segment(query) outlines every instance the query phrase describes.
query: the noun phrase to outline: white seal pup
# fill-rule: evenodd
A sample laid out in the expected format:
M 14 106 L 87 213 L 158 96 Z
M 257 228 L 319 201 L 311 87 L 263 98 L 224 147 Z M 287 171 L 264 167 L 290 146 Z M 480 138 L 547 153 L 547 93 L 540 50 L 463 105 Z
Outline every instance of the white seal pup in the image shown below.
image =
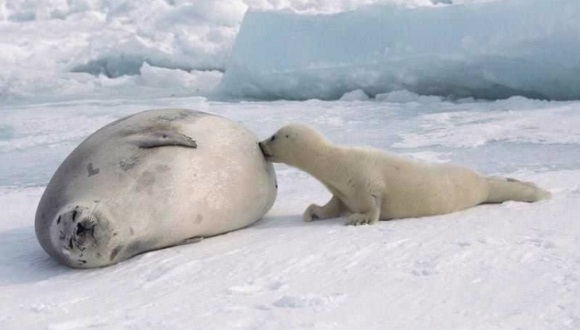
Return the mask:
M 450 164 L 427 164 L 384 153 L 376 149 L 356 147 L 343 147 L 331 143 L 311 128 L 300 124 L 292 124 L 282 128 L 269 138 L 259 143 L 261 149 L 268 160 L 287 164 L 307 172 L 323 183 L 333 195 L 325 206 L 309 205 L 304 214 L 304 220 L 332 218 L 347 212 L 349 225 L 372 224 L 380 220 L 387 220 L 396 218 L 417 217 L 444 214 L 461 210 L 483 203 L 499 203 L 510 200 L 528 202 L 533 202 L 550 198 L 550 193 L 530 183 L 508 178 L 483 176 L 468 168 Z
M 276 196 L 276 179 L 272 165 L 265 160 L 258 147 L 255 135 L 238 123 L 221 117 L 201 112 L 178 109 L 166 109 L 141 112 L 116 121 L 102 128 L 83 141 L 65 160 L 49 182 L 37 209 L 35 227 L 38 240 L 48 254 L 62 263 L 74 268 L 90 268 L 113 264 L 143 252 L 186 243 L 197 238 L 211 236 L 242 228 L 258 220 L 271 208 Z

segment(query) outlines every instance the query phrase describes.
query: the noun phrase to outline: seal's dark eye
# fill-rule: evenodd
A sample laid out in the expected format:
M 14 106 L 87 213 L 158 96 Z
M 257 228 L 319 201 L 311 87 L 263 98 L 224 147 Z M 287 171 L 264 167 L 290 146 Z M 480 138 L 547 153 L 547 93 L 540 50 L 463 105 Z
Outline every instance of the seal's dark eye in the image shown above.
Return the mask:
M 289 135 L 284 136 L 287 138 L 289 138 Z
M 277 136 L 273 135 L 270 140 L 271 141 L 273 141 L 277 138 L 275 137 Z

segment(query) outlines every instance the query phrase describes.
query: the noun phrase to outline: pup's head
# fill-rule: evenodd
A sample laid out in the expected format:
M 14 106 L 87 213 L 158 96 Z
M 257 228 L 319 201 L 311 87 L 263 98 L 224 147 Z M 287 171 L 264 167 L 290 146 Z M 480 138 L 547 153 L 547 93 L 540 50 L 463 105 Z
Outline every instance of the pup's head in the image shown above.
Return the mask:
M 291 124 L 285 126 L 278 130 L 275 134 L 259 143 L 260 148 L 266 159 L 271 162 L 278 163 L 284 163 L 293 166 L 299 166 L 301 160 L 305 155 L 309 155 L 314 149 L 324 144 L 325 140 L 320 134 L 310 127 L 300 124 Z

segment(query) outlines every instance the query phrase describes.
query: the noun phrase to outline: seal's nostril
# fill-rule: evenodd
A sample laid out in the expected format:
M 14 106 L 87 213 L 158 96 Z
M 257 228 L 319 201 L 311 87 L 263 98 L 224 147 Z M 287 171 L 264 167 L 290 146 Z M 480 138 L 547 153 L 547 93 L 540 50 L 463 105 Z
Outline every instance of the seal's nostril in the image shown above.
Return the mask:
M 88 217 L 83 219 L 77 224 L 76 229 L 76 235 L 80 235 L 93 234 L 95 229 L 96 223 L 96 219 L 95 219 L 91 217 Z
M 87 245 L 95 243 L 95 231 L 96 223 L 94 218 L 90 217 L 87 217 L 80 220 L 77 224 L 75 228 L 75 236 L 74 241 L 80 250 L 83 252 Z
M 83 223 L 79 223 L 77 226 L 76 233 L 76 235 L 80 235 L 84 233 L 86 230 L 86 228 L 81 224 Z

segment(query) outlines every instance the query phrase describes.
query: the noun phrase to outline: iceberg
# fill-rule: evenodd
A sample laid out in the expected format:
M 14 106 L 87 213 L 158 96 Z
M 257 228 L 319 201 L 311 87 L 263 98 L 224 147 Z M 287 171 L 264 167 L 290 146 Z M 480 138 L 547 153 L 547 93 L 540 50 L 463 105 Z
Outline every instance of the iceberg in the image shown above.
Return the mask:
M 580 99 L 580 2 L 576 0 L 507 0 L 489 2 L 409 8 L 391 5 L 373 5 L 346 12 L 327 15 L 307 15 L 289 12 L 271 11 L 248 11 L 244 18 L 223 78 L 216 92 L 217 97 L 271 100 L 278 99 L 301 100 L 314 98 L 327 100 L 338 99 L 347 92 L 359 90 L 372 97 L 397 90 L 404 90 L 423 95 L 434 95 L 452 98 L 500 99 L 517 96 L 539 99 L 560 100 Z

